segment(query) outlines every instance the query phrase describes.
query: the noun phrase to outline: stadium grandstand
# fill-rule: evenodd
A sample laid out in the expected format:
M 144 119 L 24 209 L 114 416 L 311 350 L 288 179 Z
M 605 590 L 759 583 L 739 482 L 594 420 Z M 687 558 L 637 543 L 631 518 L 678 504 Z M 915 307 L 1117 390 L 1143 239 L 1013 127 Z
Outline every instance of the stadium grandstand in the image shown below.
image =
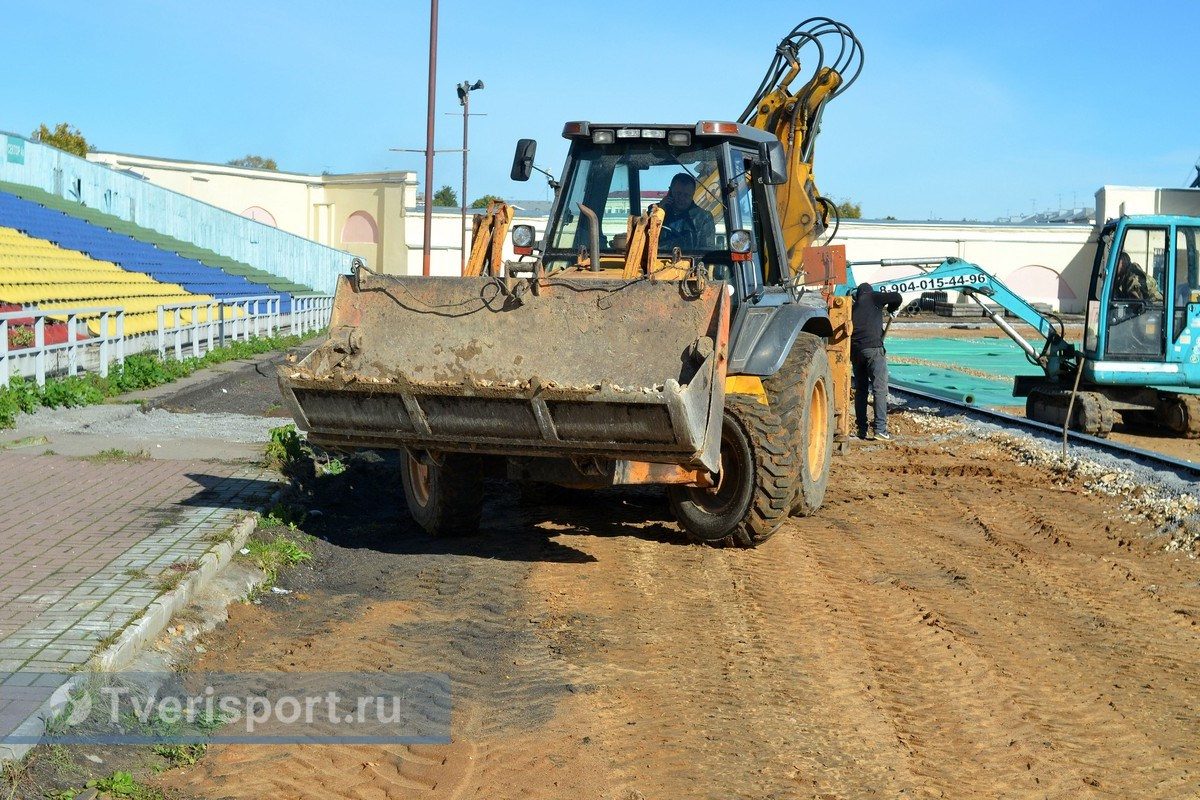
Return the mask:
M 199 337 L 197 325 L 267 313 L 286 327 L 293 310 L 299 306 L 306 315 L 333 285 L 338 274 L 349 271 L 352 255 L 264 225 L 110 168 L 9 134 L 6 153 L 0 164 L 0 325 L 6 332 L 0 350 L 5 357 L 34 347 L 115 335 L 116 318 L 106 313 L 107 329 L 102 331 L 101 309 L 120 309 L 120 334 L 131 341 L 116 351 L 126 353 L 150 348 L 155 338 L 161 352 L 165 327 L 185 327 Z M 37 346 L 28 333 L 39 319 Z

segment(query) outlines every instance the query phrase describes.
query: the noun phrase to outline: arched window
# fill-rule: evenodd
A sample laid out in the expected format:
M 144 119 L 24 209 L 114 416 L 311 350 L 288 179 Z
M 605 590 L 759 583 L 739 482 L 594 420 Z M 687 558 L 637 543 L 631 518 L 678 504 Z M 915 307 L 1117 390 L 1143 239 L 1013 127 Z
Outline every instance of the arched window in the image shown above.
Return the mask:
M 1065 300 L 1075 300 L 1076 296 L 1074 292 L 1057 271 L 1044 265 L 1031 264 L 1022 267 L 1003 279 L 1015 293 L 1032 302 L 1056 303 Z
M 269 225 L 273 227 L 277 227 L 276 221 L 272 214 L 262 207 L 256 206 L 252 206 L 243 211 L 241 215 L 257 222 Z
M 378 244 L 378 229 L 375 220 L 367 211 L 357 211 L 348 216 L 344 224 L 341 235 L 341 241 L 345 243 L 365 243 Z

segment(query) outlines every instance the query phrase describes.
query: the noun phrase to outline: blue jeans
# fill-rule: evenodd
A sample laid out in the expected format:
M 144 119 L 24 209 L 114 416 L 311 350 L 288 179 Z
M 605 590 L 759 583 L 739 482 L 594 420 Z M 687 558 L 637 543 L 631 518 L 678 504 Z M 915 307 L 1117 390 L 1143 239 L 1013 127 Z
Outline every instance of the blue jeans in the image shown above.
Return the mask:
M 857 429 L 860 436 L 864 436 L 868 430 L 867 411 L 868 392 L 873 391 L 874 403 L 874 429 L 877 434 L 887 434 L 888 373 L 885 348 L 868 348 L 852 352 L 853 384 L 855 395 L 855 410 Z

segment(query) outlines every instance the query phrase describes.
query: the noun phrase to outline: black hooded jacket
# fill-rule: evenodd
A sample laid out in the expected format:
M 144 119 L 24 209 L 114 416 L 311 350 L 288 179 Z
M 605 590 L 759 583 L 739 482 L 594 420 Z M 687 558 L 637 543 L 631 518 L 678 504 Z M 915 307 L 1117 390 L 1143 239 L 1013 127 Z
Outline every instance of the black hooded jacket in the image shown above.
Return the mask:
M 875 348 L 883 348 L 883 316 L 882 312 L 884 308 L 893 313 L 898 310 L 902 302 L 902 296 L 896 292 L 877 293 L 869 283 L 864 282 L 860 284 L 857 290 L 852 312 L 853 332 L 851 338 L 851 347 L 853 351 Z

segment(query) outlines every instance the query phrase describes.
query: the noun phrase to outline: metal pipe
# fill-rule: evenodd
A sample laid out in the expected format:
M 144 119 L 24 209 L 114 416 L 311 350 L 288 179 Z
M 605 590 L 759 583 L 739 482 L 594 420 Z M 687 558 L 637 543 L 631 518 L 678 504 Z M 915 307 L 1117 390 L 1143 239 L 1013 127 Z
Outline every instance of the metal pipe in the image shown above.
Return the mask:
M 946 261 L 951 257 L 945 256 L 939 257 L 867 260 L 863 261 L 850 261 L 847 265 L 851 267 L 858 266 L 922 266 L 937 265 Z
M 460 233 L 460 274 L 465 275 L 466 259 L 466 231 L 468 176 L 468 129 L 470 88 L 463 92 L 463 134 L 462 157 L 462 182 L 460 204 L 461 208 Z
M 1036 349 L 997 312 L 990 308 L 973 292 L 961 292 L 981 307 L 986 315 L 1037 364 L 1040 354 Z
M 590 270 L 595 272 L 600 270 L 599 255 L 599 223 L 598 218 L 594 211 L 582 203 L 577 203 L 580 213 L 589 221 L 589 244 Z
M 892 378 L 889 383 L 890 386 L 905 391 L 917 392 L 958 403 L 969 405 L 974 405 L 975 399 L 973 394 L 933 386 L 912 384 Z
M 431 273 L 431 254 L 430 247 L 432 231 L 433 181 L 435 119 L 436 100 L 435 96 L 438 26 L 438 0 L 431 0 L 429 57 L 427 95 L 427 118 L 426 135 L 423 237 L 422 274 L 428 277 Z

